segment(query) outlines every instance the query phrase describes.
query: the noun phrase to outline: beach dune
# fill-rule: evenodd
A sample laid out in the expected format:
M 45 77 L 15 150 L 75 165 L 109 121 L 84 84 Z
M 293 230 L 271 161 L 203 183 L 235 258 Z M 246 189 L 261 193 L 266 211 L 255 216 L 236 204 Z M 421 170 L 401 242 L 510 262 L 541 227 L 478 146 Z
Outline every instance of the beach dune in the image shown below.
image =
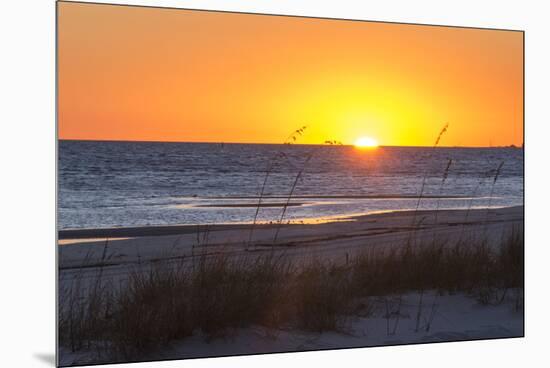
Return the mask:
M 67 309 L 74 284 L 83 292 L 97 290 L 98 282 L 105 283 L 116 290 L 138 272 L 145 276 L 154 269 L 170 270 L 171 265 L 178 267 L 184 263 L 222 255 L 229 257 L 250 257 L 275 254 L 290 259 L 294 265 L 319 260 L 346 268 L 348 260 L 366 250 L 382 250 L 407 244 L 420 247 L 439 241 L 446 245 L 474 243 L 484 239 L 492 246 L 500 246 L 509 234 L 523 227 L 523 206 L 489 209 L 422 211 L 401 211 L 366 215 L 317 224 L 285 224 L 280 227 L 277 242 L 273 241 L 278 226 L 271 224 L 256 225 L 251 233 L 251 225 L 164 226 L 61 231 L 60 236 L 59 259 L 60 304 Z M 436 290 L 403 290 L 398 294 L 378 295 L 370 296 L 366 301 L 358 298 L 356 306 L 368 305 L 368 311 L 360 309 L 354 317 L 349 319 L 344 331 L 336 330 L 317 332 L 282 326 L 269 327 L 253 325 L 231 331 L 231 339 L 213 339 L 199 332 L 151 351 L 138 359 L 169 359 L 308 350 L 495 338 L 523 336 L 522 290 L 517 288 L 504 293 L 501 304 L 481 303 L 470 295 L 460 292 L 441 293 Z M 114 362 L 109 355 L 98 357 L 88 350 L 71 351 L 67 345 L 61 345 L 62 365 L 108 362 Z

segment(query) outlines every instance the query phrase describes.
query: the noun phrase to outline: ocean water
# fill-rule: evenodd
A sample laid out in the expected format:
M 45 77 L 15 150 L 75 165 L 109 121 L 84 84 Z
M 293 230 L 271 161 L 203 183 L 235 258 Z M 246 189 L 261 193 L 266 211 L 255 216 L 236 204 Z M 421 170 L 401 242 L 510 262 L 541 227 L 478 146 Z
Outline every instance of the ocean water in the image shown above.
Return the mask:
M 58 202 L 59 229 L 183 224 L 246 223 L 252 222 L 267 169 L 271 166 L 264 190 L 263 207 L 259 210 L 258 221 L 278 221 L 281 217 L 282 207 L 292 190 L 291 206 L 287 208 L 283 221 L 314 222 L 351 215 L 391 210 L 444 208 L 449 209 L 513 206 L 523 204 L 523 150 L 515 148 L 450 148 L 384 147 L 363 151 L 349 146 L 328 146 L 237 144 L 73 141 L 59 141 Z M 423 197 L 419 204 L 418 197 L 421 192 Z

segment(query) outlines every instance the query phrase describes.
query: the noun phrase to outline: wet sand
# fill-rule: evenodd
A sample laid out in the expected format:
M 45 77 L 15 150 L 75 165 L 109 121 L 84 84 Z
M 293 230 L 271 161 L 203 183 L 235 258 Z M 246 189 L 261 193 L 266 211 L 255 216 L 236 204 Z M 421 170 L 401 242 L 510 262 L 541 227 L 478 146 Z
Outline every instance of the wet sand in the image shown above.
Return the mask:
M 424 211 L 401 211 L 357 216 L 319 224 L 259 224 L 253 227 L 247 224 L 229 225 L 208 225 L 194 226 L 186 225 L 72 230 L 60 231 L 59 266 L 61 270 L 82 267 L 131 265 L 163 260 L 189 258 L 204 254 L 209 255 L 224 253 L 232 255 L 258 254 L 262 252 L 282 252 L 291 257 L 314 257 L 342 259 L 369 247 L 398 246 L 413 238 L 417 244 L 432 238 L 449 242 L 476 237 L 484 237 L 496 242 L 510 230 L 523 225 L 523 206 L 489 209 Z

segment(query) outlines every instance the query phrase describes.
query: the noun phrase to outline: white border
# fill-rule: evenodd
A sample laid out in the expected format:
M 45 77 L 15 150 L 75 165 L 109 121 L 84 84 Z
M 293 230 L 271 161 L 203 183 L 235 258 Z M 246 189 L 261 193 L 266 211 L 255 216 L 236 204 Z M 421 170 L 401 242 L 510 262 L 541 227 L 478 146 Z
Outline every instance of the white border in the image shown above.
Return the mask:
M 543 210 L 548 201 L 546 192 L 548 145 L 549 58 L 547 17 L 549 13 L 543 1 L 486 1 L 391 0 L 371 2 L 342 0 L 325 2 L 289 0 L 249 1 L 242 0 L 164 1 L 129 0 L 119 2 L 132 4 L 297 15 L 483 27 L 522 29 L 526 31 L 526 220 L 527 261 L 526 266 L 526 339 L 517 339 L 315 352 L 118 365 L 122 367 L 226 367 L 337 366 L 389 366 L 502 367 L 541 366 L 540 360 L 546 361 L 548 315 L 549 245 L 543 230 L 547 222 Z M 1 42 L 0 73 L 2 140 L 0 145 L 2 161 L 1 251 L 0 355 L 0 366 L 49 366 L 54 349 L 54 289 L 55 190 L 54 99 L 54 2 L 49 0 L 2 2 L 0 25 Z

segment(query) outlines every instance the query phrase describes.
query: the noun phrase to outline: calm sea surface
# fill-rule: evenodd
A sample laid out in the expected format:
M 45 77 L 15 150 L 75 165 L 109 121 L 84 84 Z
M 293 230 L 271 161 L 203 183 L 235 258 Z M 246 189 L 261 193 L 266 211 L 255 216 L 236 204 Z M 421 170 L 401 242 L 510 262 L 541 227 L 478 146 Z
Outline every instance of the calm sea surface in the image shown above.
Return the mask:
M 250 206 L 256 204 L 269 166 L 274 165 L 267 179 L 262 203 L 271 207 L 262 207 L 257 218 L 262 221 L 274 221 L 280 218 L 282 207 L 296 181 L 295 189 L 284 219 L 298 221 L 390 210 L 415 209 L 421 190 L 424 196 L 442 196 L 447 198 L 423 198 L 419 204 L 422 209 L 438 208 L 496 207 L 518 205 L 523 203 L 523 150 L 511 148 L 445 148 L 383 147 L 371 150 L 360 150 L 346 146 L 321 146 L 238 144 L 59 141 L 59 229 L 177 224 L 234 223 L 252 222 L 256 209 Z M 450 159 L 448 177 L 442 181 Z M 495 183 L 496 170 L 502 162 L 502 166 Z

